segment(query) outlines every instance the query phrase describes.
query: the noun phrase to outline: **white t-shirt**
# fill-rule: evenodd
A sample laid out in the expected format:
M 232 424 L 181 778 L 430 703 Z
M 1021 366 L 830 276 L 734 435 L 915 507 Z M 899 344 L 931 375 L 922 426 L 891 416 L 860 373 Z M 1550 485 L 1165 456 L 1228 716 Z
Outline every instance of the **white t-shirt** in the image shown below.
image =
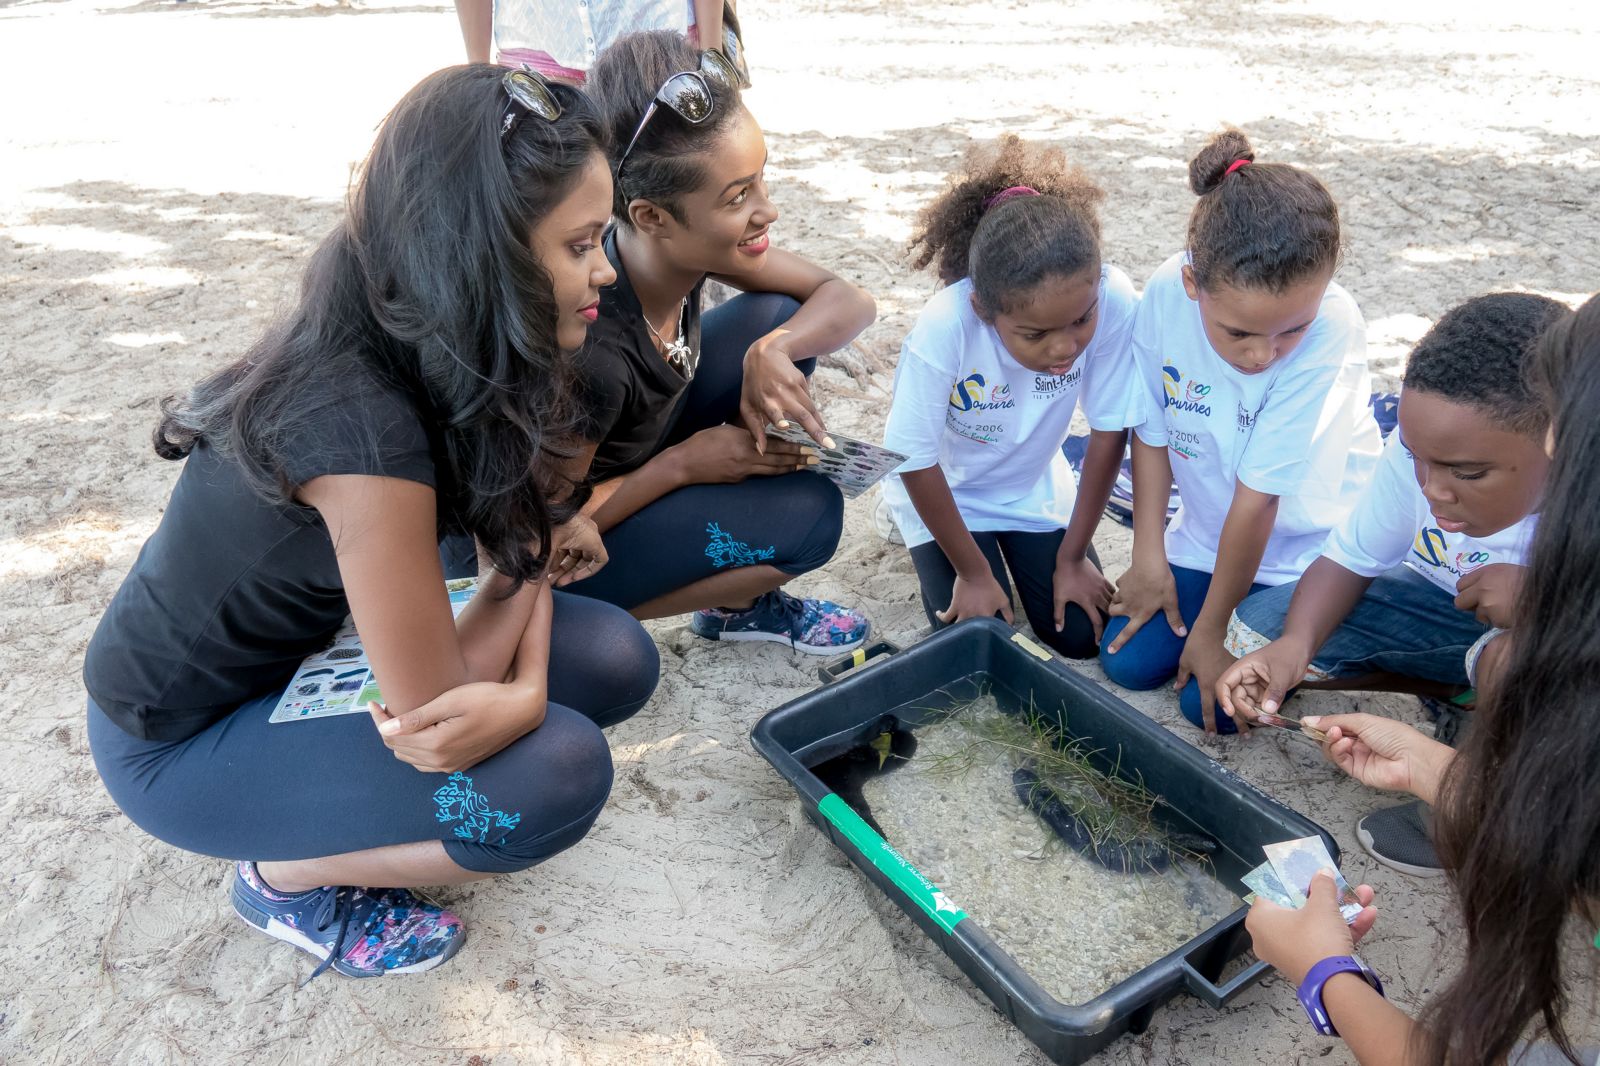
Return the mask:
M 543 51 L 563 67 L 585 71 L 592 67 L 599 53 L 621 36 L 636 31 L 669 29 L 684 33 L 694 20 L 692 0 L 494 0 L 492 21 L 494 45 L 497 53 L 520 48 Z
M 1166 557 L 1174 565 L 1213 573 L 1222 528 L 1238 483 L 1280 498 L 1277 518 L 1254 581 L 1272 586 L 1296 579 L 1321 551 L 1329 530 L 1348 514 L 1377 464 L 1382 438 L 1369 406 L 1371 383 L 1366 360 L 1364 321 L 1352 297 L 1338 284 L 1329 284 L 1315 320 L 1293 352 L 1256 375 L 1241 373 L 1219 356 L 1206 337 L 1198 305 L 1184 290 L 1181 273 L 1188 255 L 1179 252 L 1152 275 L 1141 301 L 1131 341 L 1147 411 L 1137 436 L 1148 445 L 1167 448 L 1182 505 L 1166 532 Z
M 1331 532 L 1322 554 L 1347 569 L 1366 577 L 1377 577 L 1403 563 L 1454 596 L 1461 577 L 1490 563 L 1526 564 L 1537 518 L 1530 514 L 1509 528 L 1482 539 L 1439 529 L 1416 479 L 1412 457 L 1396 432 L 1389 440 L 1375 476 L 1349 516 Z
M 1102 268 L 1096 329 L 1089 345 L 1065 374 L 1059 376 L 1027 370 L 1010 355 L 993 326 L 983 321 L 972 306 L 972 283 L 965 279 L 940 291 L 926 305 L 902 346 L 884 443 L 909 457 L 897 473 L 941 467 L 968 530 L 1046 532 L 1066 527 L 1076 499 L 1076 480 L 1061 450 L 1079 402 L 1092 429 L 1121 431 L 1143 419 L 1143 400 L 1137 393 L 1128 344 L 1138 297 L 1124 272 L 1109 266 Z M 886 480 L 884 495 L 908 547 L 934 540 L 913 506 L 898 476 Z

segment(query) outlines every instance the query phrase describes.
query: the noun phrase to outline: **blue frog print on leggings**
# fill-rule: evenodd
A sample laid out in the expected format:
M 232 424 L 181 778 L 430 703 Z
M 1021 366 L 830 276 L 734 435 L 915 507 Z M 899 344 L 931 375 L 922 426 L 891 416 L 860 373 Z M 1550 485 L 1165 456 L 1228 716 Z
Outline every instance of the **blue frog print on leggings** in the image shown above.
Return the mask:
M 773 559 L 776 553 L 775 546 L 755 550 L 746 543 L 737 540 L 721 529 L 718 523 L 712 522 L 706 527 L 710 538 L 705 553 L 719 570 L 728 566 L 743 567 Z
M 485 797 L 474 789 L 472 779 L 461 772 L 451 774 L 446 784 L 436 791 L 433 798 L 438 807 L 437 820 L 442 823 L 459 822 L 454 828 L 455 836 L 462 839 L 488 844 L 491 830 L 504 830 L 494 844 L 503 844 L 510 830 L 519 826 L 521 814 L 491 809 Z

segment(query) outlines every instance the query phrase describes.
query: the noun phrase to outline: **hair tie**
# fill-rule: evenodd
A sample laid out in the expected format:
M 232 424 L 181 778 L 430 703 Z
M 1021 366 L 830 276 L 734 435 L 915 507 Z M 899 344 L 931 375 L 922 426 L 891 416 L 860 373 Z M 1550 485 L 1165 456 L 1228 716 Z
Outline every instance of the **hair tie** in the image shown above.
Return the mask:
M 1224 179 L 1243 167 L 1249 165 L 1252 161 L 1249 159 L 1241 158 L 1234 161 L 1226 170 L 1223 176 Z
M 1002 190 L 983 200 L 983 209 L 987 211 L 1002 203 L 1015 198 L 1037 196 L 1041 194 L 1035 189 L 1025 185 L 1015 185 Z

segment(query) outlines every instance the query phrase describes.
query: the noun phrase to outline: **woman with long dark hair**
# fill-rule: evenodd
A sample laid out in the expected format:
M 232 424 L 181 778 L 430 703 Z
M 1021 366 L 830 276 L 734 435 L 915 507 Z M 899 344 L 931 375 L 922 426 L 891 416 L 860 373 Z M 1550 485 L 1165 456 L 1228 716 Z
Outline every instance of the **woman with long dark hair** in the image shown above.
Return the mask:
M 1319 875 L 1307 906 L 1295 912 L 1257 901 L 1247 922 L 1258 954 L 1298 986 L 1300 997 L 1320 1029 L 1338 1031 L 1363 1065 L 1458 1066 L 1596 1061 L 1595 1051 L 1574 1048 L 1567 1026 L 1566 976 L 1592 962 L 1567 954 L 1573 945 L 1600 938 L 1600 736 L 1594 708 L 1600 680 L 1600 512 L 1595 501 L 1600 474 L 1600 302 L 1597 296 L 1546 332 L 1531 367 L 1532 382 L 1552 413 L 1550 471 L 1513 634 L 1499 636 L 1478 663 L 1479 706 L 1459 752 L 1393 720 L 1365 714 L 1305 718 L 1327 732 L 1326 755 L 1349 774 L 1374 787 L 1408 791 L 1434 807 L 1437 850 L 1464 911 L 1465 961 L 1460 971 L 1415 1021 L 1380 996 L 1378 976 L 1352 955 L 1353 939 L 1336 909 L 1331 881 Z M 1529 1047 L 1519 1044 L 1530 1025 L 1550 1041 Z M 1569 923 L 1579 921 L 1581 941 L 1568 941 Z M 1371 926 L 1370 908 L 1356 926 Z
M 592 529 L 573 517 L 582 499 L 564 473 L 575 455 L 572 360 L 612 272 L 598 244 L 611 204 L 603 131 L 579 91 L 480 65 L 441 71 L 415 87 L 387 118 L 350 197 L 348 213 L 311 258 L 297 306 L 238 362 L 167 404 L 154 441 L 163 458 L 186 460 L 166 511 L 100 623 L 85 660 L 90 746 L 109 793 L 135 824 L 177 848 L 238 861 L 231 902 L 246 922 L 311 953 L 341 973 L 358 978 L 429 969 L 451 957 L 464 938 L 458 918 L 396 886 L 463 882 L 532 866 L 583 837 L 610 791 L 612 766 L 600 727 L 634 714 L 655 687 L 655 646 L 624 611 L 551 591 L 550 571 L 602 561 Z M 350 614 L 383 692 L 367 713 L 271 723 L 269 717 L 302 658 L 325 647 Z M 437 549 L 445 533 L 470 534 L 488 568 L 478 593 L 454 621 Z
M 602 53 L 587 81 L 612 141 L 616 226 L 605 237 L 605 250 L 618 276 L 602 293 L 600 315 L 584 353 L 586 385 L 591 393 L 594 496 L 587 509 L 602 532 L 611 562 L 604 572 L 569 585 L 570 590 L 627 608 L 642 619 L 693 612 L 692 631 L 710 639 L 778 641 L 814 655 L 847 650 L 862 643 L 870 626 L 859 613 L 824 600 L 795 598 L 781 586 L 831 559 L 842 529 L 842 498 L 837 486 L 805 468 L 818 462 L 814 450 L 767 436 L 766 426 L 800 426 L 820 444 L 832 445 L 808 388 L 816 357 L 844 346 L 872 321 L 876 308 L 867 293 L 818 266 L 772 247 L 769 230 L 778 217 L 766 184 L 767 147 L 761 130 L 740 99 L 740 74 L 720 52 L 698 51 L 677 33 L 628 34 Z M 701 293 L 708 276 L 744 291 L 701 317 Z

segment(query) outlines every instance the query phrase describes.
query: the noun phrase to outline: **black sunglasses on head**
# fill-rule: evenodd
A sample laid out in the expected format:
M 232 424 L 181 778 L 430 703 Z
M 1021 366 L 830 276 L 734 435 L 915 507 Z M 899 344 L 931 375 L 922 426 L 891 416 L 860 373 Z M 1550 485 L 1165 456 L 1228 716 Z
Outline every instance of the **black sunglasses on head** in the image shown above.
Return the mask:
M 556 122 L 563 113 L 563 109 L 547 81 L 534 71 L 525 66 L 518 70 L 507 71 L 502 78 L 502 86 L 508 97 L 500 133 L 502 145 L 529 112 L 549 122 Z
M 678 72 L 670 76 L 657 91 L 618 161 L 615 180 L 620 184 L 626 163 L 652 119 L 662 106 L 668 108 L 692 126 L 700 126 L 713 115 L 715 101 L 708 79 L 716 82 L 727 91 L 734 92 L 749 85 L 748 78 L 742 71 L 742 59 L 738 66 L 719 50 L 705 50 L 700 53 L 699 70 Z

